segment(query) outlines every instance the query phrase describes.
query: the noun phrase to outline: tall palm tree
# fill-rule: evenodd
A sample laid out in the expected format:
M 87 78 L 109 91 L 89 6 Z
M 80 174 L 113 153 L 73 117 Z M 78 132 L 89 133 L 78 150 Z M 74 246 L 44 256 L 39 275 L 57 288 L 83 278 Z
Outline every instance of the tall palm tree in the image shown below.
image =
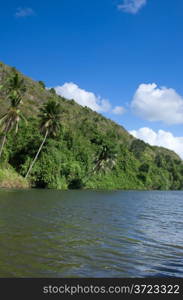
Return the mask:
M 3 150 L 7 137 L 8 133 L 13 129 L 15 129 L 15 133 L 19 132 L 18 131 L 20 119 L 21 120 L 27 121 L 26 120 L 21 111 L 19 108 L 20 103 L 21 105 L 22 100 L 21 96 L 13 94 L 12 93 L 9 97 L 10 102 L 10 106 L 6 114 L 3 115 L 0 119 L 0 130 L 2 134 L 2 140 L 0 148 L 0 159 L 3 151 Z
M 59 131 L 60 129 L 60 120 L 61 110 L 60 103 L 58 103 L 54 100 L 49 100 L 40 110 L 40 114 L 39 116 L 41 120 L 40 125 L 40 129 L 42 134 L 44 134 L 44 137 L 42 142 L 37 152 L 35 157 L 32 162 L 25 177 L 26 178 L 28 177 L 40 153 L 45 143 L 48 136 L 52 136 L 55 137 Z
M 8 80 L 6 87 L 6 92 L 8 95 L 8 100 L 10 100 L 10 106 L 6 114 L 3 115 L 0 119 L 0 129 L 2 136 L 2 141 L 0 147 L 0 157 L 1 159 L 2 152 L 6 141 L 7 135 L 14 127 L 17 134 L 19 123 L 21 119 L 25 120 L 25 118 L 21 112 L 19 108 L 19 106 L 22 102 L 22 97 L 26 90 L 26 85 L 25 87 L 24 79 L 20 77 L 16 70 L 17 69 L 12 69 L 12 74 Z

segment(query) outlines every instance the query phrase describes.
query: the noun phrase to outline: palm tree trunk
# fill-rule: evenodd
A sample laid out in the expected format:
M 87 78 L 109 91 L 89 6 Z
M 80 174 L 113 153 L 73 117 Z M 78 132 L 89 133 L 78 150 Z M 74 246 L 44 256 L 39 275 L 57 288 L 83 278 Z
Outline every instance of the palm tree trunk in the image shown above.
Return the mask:
M 31 171 L 39 155 L 39 153 L 40 153 L 45 142 L 48 135 L 48 129 L 46 132 L 43 140 L 35 157 L 31 164 L 25 177 L 26 178 L 27 178 Z
M 3 135 L 5 136 L 3 136 L 1 145 L 0 150 L 0 159 L 2 154 L 2 153 L 6 140 L 6 134 Z
M 87 173 L 88 174 L 84 177 L 86 177 L 83 181 L 84 184 L 86 184 L 86 183 L 90 178 L 92 175 L 97 169 L 100 164 L 100 161 L 98 161 L 91 171 Z
M 10 118 L 5 129 L 4 135 L 2 139 L 1 147 L 0 148 L 0 159 L 2 154 L 2 153 L 6 140 L 8 132 L 10 128 L 9 125 L 10 127 L 11 120 Z

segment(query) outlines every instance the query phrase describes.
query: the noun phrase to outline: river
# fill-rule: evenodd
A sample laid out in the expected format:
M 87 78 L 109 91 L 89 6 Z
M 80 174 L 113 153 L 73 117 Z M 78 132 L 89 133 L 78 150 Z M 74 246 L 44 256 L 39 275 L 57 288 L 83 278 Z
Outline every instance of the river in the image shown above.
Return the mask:
M 47 277 L 51 278 L 92 277 L 122 277 L 183 277 L 183 192 L 141 191 L 63 191 L 33 189 L 31 190 L 0 190 L 0 277 Z

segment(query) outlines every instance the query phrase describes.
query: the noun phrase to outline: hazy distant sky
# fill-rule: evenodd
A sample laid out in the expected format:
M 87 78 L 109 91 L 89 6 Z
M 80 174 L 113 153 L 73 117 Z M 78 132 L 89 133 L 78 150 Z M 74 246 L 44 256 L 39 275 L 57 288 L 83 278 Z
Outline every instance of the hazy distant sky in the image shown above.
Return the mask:
M 21 1 L 2 1 L 0 13 L 0 60 L 9 65 L 15 66 L 24 73 L 36 80 L 43 80 L 48 87 L 55 87 L 58 93 L 69 98 L 73 98 L 82 105 L 86 105 L 112 119 L 122 125 L 136 136 L 150 143 L 164 146 L 173 149 L 183 157 L 183 134 L 182 130 L 183 124 L 183 0 L 63 0 Z

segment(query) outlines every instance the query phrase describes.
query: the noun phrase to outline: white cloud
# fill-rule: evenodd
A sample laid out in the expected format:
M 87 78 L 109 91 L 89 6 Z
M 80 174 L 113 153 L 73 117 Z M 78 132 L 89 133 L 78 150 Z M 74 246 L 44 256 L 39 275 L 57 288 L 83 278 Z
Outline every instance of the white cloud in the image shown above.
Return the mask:
M 62 86 L 59 86 L 55 87 L 56 93 L 68 99 L 73 99 L 79 104 L 83 106 L 86 106 L 90 108 L 95 111 L 102 112 L 108 112 L 111 108 L 111 106 L 108 100 L 107 99 L 103 99 L 99 96 L 97 96 L 93 93 L 80 88 L 79 86 L 74 83 L 70 82 L 71 83 L 66 83 Z
M 131 104 L 132 108 L 136 114 L 149 121 L 161 121 L 167 124 L 183 124 L 183 98 L 173 89 L 164 87 L 158 88 L 156 84 L 152 83 L 153 84 L 141 84 L 136 91 Z
M 70 100 L 73 99 L 79 104 L 83 106 L 86 106 L 97 112 L 111 112 L 115 114 L 122 114 L 125 110 L 121 107 L 115 107 L 112 111 L 112 106 L 109 101 L 110 100 L 104 99 L 103 99 L 99 96 L 97 96 L 93 93 L 80 88 L 79 86 L 74 83 L 70 82 L 71 83 L 65 83 L 64 85 L 55 87 L 56 93 Z
M 123 0 L 123 3 L 118 5 L 118 9 L 128 13 L 135 14 L 144 6 L 145 6 L 145 5 L 147 1 L 145 0 Z
M 116 106 L 112 111 L 112 113 L 117 115 L 121 115 L 125 113 L 125 109 L 121 106 Z
M 18 9 L 17 7 L 17 10 L 15 14 L 16 17 L 21 18 L 35 15 L 35 13 L 33 9 L 31 8 L 23 8 L 19 7 Z
M 174 136 L 171 132 L 163 131 L 165 130 L 160 130 L 157 132 L 156 132 L 149 128 L 145 127 L 146 128 L 141 128 L 138 130 L 133 130 L 129 132 L 133 135 L 133 136 L 146 142 L 150 144 L 150 145 L 154 145 L 164 147 L 174 151 L 183 159 L 183 137 L 178 137 Z

